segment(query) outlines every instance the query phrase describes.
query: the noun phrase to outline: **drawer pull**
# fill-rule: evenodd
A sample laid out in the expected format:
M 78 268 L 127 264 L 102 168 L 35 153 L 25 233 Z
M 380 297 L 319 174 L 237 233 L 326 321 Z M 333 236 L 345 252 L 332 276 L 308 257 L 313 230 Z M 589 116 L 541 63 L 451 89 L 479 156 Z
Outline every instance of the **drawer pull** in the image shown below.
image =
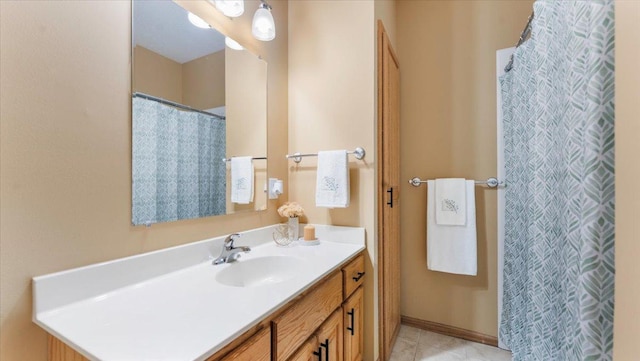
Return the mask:
M 390 206 L 390 208 L 393 208 L 393 188 L 391 187 L 385 192 L 389 193 L 389 200 L 386 204 Z
M 318 347 L 317 351 L 314 351 L 313 354 L 314 355 L 318 357 L 318 361 L 322 361 L 321 349 L 322 348 Z
M 354 333 L 354 308 L 352 308 L 351 311 L 347 312 L 347 313 L 350 317 L 350 325 L 347 329 L 353 337 Z
M 329 361 L 329 339 L 326 339 L 324 343 L 320 343 L 320 346 L 324 348 L 325 348 L 325 361 Z
M 353 277 L 353 279 L 356 283 L 357 282 L 365 275 L 365 272 L 358 272 L 357 275 L 357 277 Z

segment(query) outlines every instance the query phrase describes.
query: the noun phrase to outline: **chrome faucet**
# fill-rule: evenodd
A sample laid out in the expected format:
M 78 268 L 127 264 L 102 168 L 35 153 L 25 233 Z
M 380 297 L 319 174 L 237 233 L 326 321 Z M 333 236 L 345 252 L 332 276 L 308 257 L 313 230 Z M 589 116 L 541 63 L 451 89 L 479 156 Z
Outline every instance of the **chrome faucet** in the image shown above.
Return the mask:
M 217 265 L 225 263 L 229 263 L 234 262 L 239 255 L 237 254 L 240 252 L 249 252 L 251 251 L 250 247 L 242 246 L 234 247 L 234 242 L 237 237 L 240 237 L 240 234 L 234 233 L 226 237 L 223 247 L 221 255 L 212 262 L 212 264 Z

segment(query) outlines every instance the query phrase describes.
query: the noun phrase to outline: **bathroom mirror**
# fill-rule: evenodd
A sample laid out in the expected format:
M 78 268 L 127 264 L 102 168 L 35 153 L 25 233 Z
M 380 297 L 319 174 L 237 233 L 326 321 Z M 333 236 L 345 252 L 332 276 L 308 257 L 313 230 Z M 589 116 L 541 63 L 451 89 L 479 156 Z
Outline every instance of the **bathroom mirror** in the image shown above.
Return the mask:
M 244 211 L 266 210 L 267 198 L 264 188 L 267 178 L 267 66 L 266 62 L 236 43 L 225 41 L 225 36 L 209 26 L 172 1 L 134 0 L 132 6 L 132 222 L 136 225 L 229 214 Z M 238 161 L 241 157 L 253 157 L 252 162 Z

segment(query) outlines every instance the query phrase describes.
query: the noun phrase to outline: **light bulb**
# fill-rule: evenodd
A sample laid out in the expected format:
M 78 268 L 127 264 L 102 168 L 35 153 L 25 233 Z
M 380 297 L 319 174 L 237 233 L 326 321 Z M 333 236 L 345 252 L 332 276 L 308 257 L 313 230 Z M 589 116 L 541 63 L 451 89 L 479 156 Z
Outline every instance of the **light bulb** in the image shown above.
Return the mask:
M 270 6 L 263 2 L 260 5 L 254 15 L 252 25 L 252 33 L 255 38 L 262 41 L 269 41 L 275 39 L 276 31 L 273 17 L 270 11 Z
M 230 48 L 236 50 L 242 50 L 244 49 L 242 45 L 241 45 L 233 39 L 227 36 L 226 38 L 225 36 L 225 45 Z
M 215 7 L 225 15 L 229 17 L 238 17 L 243 14 L 244 10 L 244 0 L 215 0 Z
M 190 12 L 188 14 L 188 20 L 195 26 L 201 28 L 206 29 L 210 28 L 210 25 L 205 21 L 201 18 Z

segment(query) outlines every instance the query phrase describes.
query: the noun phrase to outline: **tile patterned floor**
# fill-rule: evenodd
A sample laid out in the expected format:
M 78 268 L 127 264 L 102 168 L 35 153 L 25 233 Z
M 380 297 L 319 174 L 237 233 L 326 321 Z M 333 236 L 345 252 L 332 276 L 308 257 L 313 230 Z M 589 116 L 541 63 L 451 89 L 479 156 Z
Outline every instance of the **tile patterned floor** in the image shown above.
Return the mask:
M 511 361 L 511 353 L 494 347 L 447 336 L 411 327 L 405 325 L 401 325 L 397 340 L 391 355 L 391 361 Z

